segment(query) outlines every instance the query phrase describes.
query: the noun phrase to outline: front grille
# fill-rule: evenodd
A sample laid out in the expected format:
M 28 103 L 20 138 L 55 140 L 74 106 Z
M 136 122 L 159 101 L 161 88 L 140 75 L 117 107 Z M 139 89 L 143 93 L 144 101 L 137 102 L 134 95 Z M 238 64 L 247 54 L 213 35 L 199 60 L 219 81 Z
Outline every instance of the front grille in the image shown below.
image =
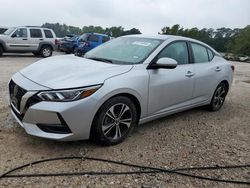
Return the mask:
M 23 113 L 25 113 L 28 109 L 30 107 L 33 105 L 38 103 L 42 101 L 41 100 L 39 97 L 37 97 L 36 93 L 35 95 L 31 96 L 27 101 L 25 105 Z
M 11 104 L 11 108 L 14 113 L 19 120 L 22 121 L 23 117 L 23 115 L 21 115 L 14 109 L 12 105 Z
M 10 102 L 11 100 L 12 105 L 14 105 L 16 109 L 20 111 L 20 106 L 22 97 L 27 93 L 27 91 L 19 86 L 12 80 L 11 80 L 9 84 Z

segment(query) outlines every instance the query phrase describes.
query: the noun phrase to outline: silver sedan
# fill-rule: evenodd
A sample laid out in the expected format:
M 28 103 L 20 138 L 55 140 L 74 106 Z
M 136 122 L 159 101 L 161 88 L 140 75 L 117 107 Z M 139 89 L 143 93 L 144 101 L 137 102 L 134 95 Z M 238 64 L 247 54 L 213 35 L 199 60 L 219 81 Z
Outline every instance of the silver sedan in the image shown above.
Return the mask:
M 148 36 L 142 35 L 132 35 L 114 39 L 90 51 L 83 58 L 70 55 L 56 56 L 38 61 L 15 74 L 9 84 L 11 111 L 16 119 L 29 135 L 58 140 L 80 140 L 92 138 L 104 144 L 110 145 L 122 142 L 131 132 L 135 125 L 145 123 L 164 116 L 199 106 L 204 106 L 213 111 L 219 110 L 223 104 L 232 82 L 234 67 L 220 56 L 221 55 L 209 46 L 196 40 L 182 37 L 165 35 Z

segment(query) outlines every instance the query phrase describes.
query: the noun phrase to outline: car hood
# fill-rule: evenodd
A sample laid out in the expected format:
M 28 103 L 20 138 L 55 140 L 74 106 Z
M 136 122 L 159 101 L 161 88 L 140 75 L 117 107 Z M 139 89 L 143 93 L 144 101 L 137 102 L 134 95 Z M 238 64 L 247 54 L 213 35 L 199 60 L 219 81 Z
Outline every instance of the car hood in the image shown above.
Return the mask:
M 0 38 L 6 38 L 6 35 L 0 34 Z
M 71 55 L 63 55 L 61 56 L 56 56 L 44 59 L 37 62 L 21 70 L 20 73 L 27 78 L 40 85 L 53 89 L 60 89 L 81 87 L 104 83 L 105 80 L 111 77 L 130 71 L 133 65 L 118 65 L 96 61 Z

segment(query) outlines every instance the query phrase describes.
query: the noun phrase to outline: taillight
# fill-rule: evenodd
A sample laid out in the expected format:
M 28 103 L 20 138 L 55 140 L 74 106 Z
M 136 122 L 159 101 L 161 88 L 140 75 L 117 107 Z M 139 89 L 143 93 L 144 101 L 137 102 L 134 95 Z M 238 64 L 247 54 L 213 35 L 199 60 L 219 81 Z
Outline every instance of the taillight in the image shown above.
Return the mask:
M 58 39 L 55 39 L 55 45 L 58 45 L 60 42 Z
M 234 73 L 235 67 L 234 65 L 233 65 L 231 65 L 231 68 Z

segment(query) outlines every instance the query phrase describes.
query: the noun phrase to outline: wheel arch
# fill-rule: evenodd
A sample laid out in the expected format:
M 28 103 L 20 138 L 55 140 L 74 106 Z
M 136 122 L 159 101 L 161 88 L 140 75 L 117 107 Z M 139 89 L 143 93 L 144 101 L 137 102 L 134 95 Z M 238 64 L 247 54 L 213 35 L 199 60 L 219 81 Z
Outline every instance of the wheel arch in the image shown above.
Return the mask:
M 40 51 L 44 46 L 48 46 L 51 47 L 52 51 L 54 51 L 54 45 L 51 43 L 45 42 L 43 42 L 39 44 L 38 51 Z
M 94 132 L 94 128 L 93 123 L 94 125 L 94 120 L 96 117 L 100 109 L 104 103 L 111 99 L 115 97 L 122 96 L 126 97 L 133 101 L 135 105 L 137 113 L 137 123 L 138 125 L 141 115 L 141 104 L 138 98 L 134 95 L 130 93 L 126 92 L 120 92 L 122 93 L 118 93 L 111 96 L 103 102 L 102 103 L 99 107 L 95 114 L 91 124 L 90 135 L 90 137 L 92 137 Z
M 221 81 L 218 85 L 222 83 L 224 83 L 225 84 L 227 88 L 227 93 L 229 90 L 229 86 L 230 88 L 229 83 L 227 80 L 222 80 L 224 81 Z
M 117 94 L 109 98 L 107 101 L 111 99 L 112 98 L 120 96 L 123 96 L 129 98 L 135 105 L 137 113 L 137 122 L 138 124 L 141 116 L 141 105 L 139 101 L 136 96 L 133 95 L 129 93 L 119 93 L 121 94 Z
M 4 41 L 2 40 L 0 40 L 0 47 L 2 47 L 3 51 L 6 51 L 6 46 Z

